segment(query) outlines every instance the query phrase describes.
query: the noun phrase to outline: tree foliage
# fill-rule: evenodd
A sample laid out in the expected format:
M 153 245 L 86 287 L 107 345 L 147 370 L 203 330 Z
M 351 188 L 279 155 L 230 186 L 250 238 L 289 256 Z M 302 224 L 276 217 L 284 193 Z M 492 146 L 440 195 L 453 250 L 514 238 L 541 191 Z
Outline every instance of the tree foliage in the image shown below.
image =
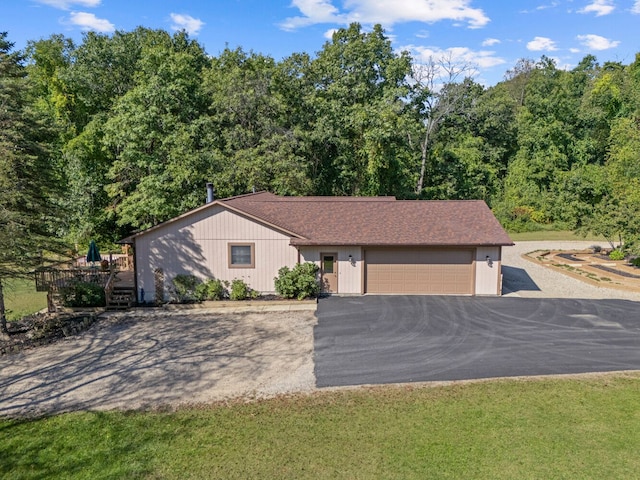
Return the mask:
M 484 199 L 507 227 L 515 230 L 545 228 L 551 226 L 602 233 L 638 249 L 637 186 L 639 180 L 640 56 L 629 65 L 616 62 L 599 63 L 589 54 L 572 70 L 559 69 L 551 59 L 520 59 L 499 84 L 488 88 L 471 79 L 472 65 L 459 64 L 446 57 L 419 64 L 405 52 L 395 52 L 381 25 L 365 31 L 358 23 L 338 30 L 315 54 L 300 52 L 278 61 L 264 54 L 226 48 L 213 57 L 183 32 L 173 33 L 143 28 L 106 35 L 89 32 L 78 45 L 61 35 L 30 42 L 24 52 L 12 53 L 5 34 L 2 38 L 2 101 L 11 107 L 2 111 L 2 187 L 9 193 L 1 199 L 5 223 L 11 210 L 23 228 L 37 228 L 44 240 L 52 232 L 70 243 L 85 243 L 92 237 L 105 244 L 189 210 L 205 201 L 204 183 L 212 180 L 219 195 L 224 197 L 262 189 L 284 195 L 393 195 L 403 199 Z M 14 235 L 6 228 L 4 246 L 13 249 Z M 32 247 L 45 245 L 34 234 Z
M 51 164 L 47 145 L 53 142 L 54 136 L 34 105 L 33 88 L 27 76 L 21 54 L 13 51 L 13 45 L 7 38 L 7 33 L 0 33 L 0 321 L 6 333 L 6 322 L 3 289 L 3 279 L 19 276 L 26 276 L 32 269 L 40 264 L 47 253 L 60 251 L 63 247 L 56 234 L 59 221 L 63 216 L 57 206 L 60 190 L 58 173 L 55 164 Z

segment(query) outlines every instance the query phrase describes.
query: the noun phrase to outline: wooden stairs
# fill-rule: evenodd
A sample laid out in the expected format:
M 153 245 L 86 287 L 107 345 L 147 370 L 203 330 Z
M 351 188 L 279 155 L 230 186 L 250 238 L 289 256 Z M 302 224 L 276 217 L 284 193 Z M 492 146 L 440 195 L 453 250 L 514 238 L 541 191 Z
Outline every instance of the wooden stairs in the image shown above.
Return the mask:
M 105 287 L 106 307 L 107 310 L 125 310 L 135 305 L 137 301 L 134 278 L 134 273 L 131 271 L 120 271 L 112 273 Z
M 106 299 L 106 310 L 124 310 L 130 308 L 136 304 L 136 293 L 134 288 L 130 286 L 123 286 L 115 285 Z

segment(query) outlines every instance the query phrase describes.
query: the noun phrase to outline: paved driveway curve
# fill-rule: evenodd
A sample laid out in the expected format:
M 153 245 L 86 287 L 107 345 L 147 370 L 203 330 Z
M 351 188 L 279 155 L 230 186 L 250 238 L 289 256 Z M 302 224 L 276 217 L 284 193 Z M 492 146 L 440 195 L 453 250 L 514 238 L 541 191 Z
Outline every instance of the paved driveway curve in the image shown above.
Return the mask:
M 623 300 L 587 300 L 535 298 L 420 296 L 367 296 L 322 299 L 317 308 L 318 323 L 314 329 L 315 345 L 315 374 L 317 387 L 405 382 L 451 380 L 528 375 L 562 374 L 640 369 L 640 326 L 639 303 Z

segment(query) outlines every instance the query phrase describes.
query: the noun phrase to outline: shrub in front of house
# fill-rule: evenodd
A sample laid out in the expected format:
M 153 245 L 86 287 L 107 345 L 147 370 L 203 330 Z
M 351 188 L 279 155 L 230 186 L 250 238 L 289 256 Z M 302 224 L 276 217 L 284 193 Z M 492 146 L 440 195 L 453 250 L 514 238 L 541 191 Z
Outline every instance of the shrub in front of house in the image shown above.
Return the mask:
M 624 253 L 621 250 L 617 249 L 612 251 L 611 251 L 609 255 L 609 258 L 614 261 L 623 260 L 625 257 Z
M 292 269 L 286 266 L 281 268 L 278 272 L 278 277 L 274 277 L 275 289 L 278 294 L 286 298 L 296 298 L 301 300 L 307 297 L 312 297 L 317 295 L 321 289 L 317 279 L 317 275 L 319 268 L 315 263 L 308 262 L 299 264 Z
M 76 281 L 61 290 L 62 304 L 66 307 L 78 308 L 97 307 L 104 307 L 106 304 L 105 293 L 103 287 L 95 283 L 80 281 Z
M 222 300 L 229 297 L 228 286 L 229 288 L 229 282 L 216 279 L 210 279 L 196 286 L 196 296 L 201 300 L 213 301 Z
M 172 291 L 173 295 L 173 300 L 177 303 L 190 303 L 202 301 L 198 288 L 202 283 L 198 278 L 193 275 L 179 274 L 172 279 L 173 289 Z
M 232 300 L 242 300 L 258 298 L 260 295 L 260 293 L 256 291 L 251 289 L 242 279 L 234 279 L 231 283 L 229 298 Z

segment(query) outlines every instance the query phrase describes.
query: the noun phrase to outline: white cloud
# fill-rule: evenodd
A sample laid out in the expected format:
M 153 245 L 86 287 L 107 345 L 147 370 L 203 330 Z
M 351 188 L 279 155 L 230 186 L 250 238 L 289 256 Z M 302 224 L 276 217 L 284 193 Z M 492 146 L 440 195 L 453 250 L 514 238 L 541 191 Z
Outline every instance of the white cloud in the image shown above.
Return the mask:
M 101 0 L 35 0 L 39 3 L 63 10 L 68 10 L 75 6 L 81 7 L 92 8 L 98 7 L 101 3 Z
M 484 46 L 492 46 L 498 44 L 499 44 L 502 42 L 498 39 L 492 38 L 488 38 L 484 40 L 481 45 Z
M 185 14 L 181 14 L 171 13 L 170 16 L 173 23 L 170 27 L 174 30 L 184 30 L 188 33 L 192 35 L 197 35 L 201 29 L 205 24 L 204 22 L 200 20 Z
M 481 9 L 469 7 L 471 0 L 396 0 L 392 2 L 375 0 L 345 0 L 343 12 L 333 5 L 333 0 L 292 0 L 292 6 L 298 9 L 302 15 L 285 19 L 280 25 L 284 30 L 291 30 L 310 25 L 324 23 L 334 23 L 346 25 L 352 22 L 367 24 L 381 23 L 388 27 L 398 23 L 417 21 L 421 22 L 432 23 L 444 20 L 449 20 L 466 23 L 471 28 L 479 28 L 485 26 L 490 20 Z
M 98 18 L 92 13 L 80 12 L 71 12 L 70 17 L 70 24 L 78 26 L 83 30 L 93 30 L 98 32 L 107 33 L 113 32 L 115 30 L 115 26 L 107 20 Z
M 571 48 L 568 50 L 572 53 L 577 54 L 575 53 L 580 53 L 581 50 L 577 48 Z
M 636 0 L 631 10 L 632 13 L 636 14 L 640 14 L 640 0 Z
M 620 43 L 620 41 L 613 41 L 604 37 L 598 35 L 590 34 L 585 35 L 579 35 L 576 37 L 581 43 L 590 49 L 599 51 L 601 50 L 605 50 L 617 47 Z
M 527 49 L 531 51 L 552 51 L 557 50 L 556 43 L 552 40 L 546 37 L 540 37 L 536 36 L 533 40 L 527 43 Z
M 337 29 L 333 28 L 326 31 L 323 36 L 325 38 L 332 41 L 333 35 L 336 31 L 337 33 Z
M 590 13 L 594 13 L 598 16 L 602 16 L 610 14 L 616 7 L 612 4 L 612 0 L 593 0 L 593 2 L 586 6 L 582 9 L 578 10 L 578 13 L 582 13 L 586 14 Z
M 431 61 L 445 58 L 455 64 L 461 64 L 472 65 L 478 68 L 489 68 L 506 63 L 504 59 L 497 57 L 493 51 L 475 51 L 465 47 L 453 47 L 445 49 L 441 49 L 436 47 L 428 47 L 412 45 L 408 45 L 400 48 L 399 50 L 406 50 L 410 52 L 418 64 L 425 64 Z

